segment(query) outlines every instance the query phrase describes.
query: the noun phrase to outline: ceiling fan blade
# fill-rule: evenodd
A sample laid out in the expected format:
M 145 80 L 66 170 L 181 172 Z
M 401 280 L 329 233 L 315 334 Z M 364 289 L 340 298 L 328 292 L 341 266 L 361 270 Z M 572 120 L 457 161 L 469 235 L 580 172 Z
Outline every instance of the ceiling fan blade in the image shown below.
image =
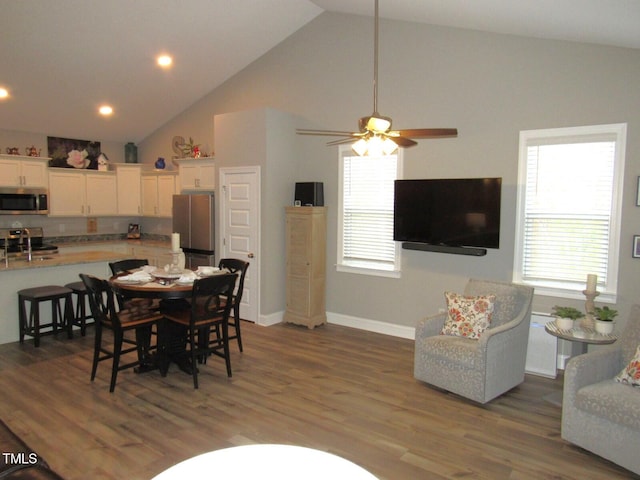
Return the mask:
M 457 137 L 458 133 L 457 128 L 428 128 L 426 129 L 412 129 L 398 130 L 389 133 L 396 133 L 400 136 L 410 138 L 448 138 Z
M 357 135 L 353 132 L 341 131 L 321 130 L 296 129 L 296 134 L 307 135 L 333 136 L 350 136 Z
M 411 147 L 417 145 L 417 142 L 414 141 L 408 138 L 407 138 L 400 136 L 390 136 L 389 138 L 394 142 L 400 147 L 406 148 Z
M 357 137 L 353 137 L 355 138 L 350 138 L 334 140 L 334 141 L 327 142 L 326 146 L 332 146 L 346 144 L 355 142 L 357 139 Z

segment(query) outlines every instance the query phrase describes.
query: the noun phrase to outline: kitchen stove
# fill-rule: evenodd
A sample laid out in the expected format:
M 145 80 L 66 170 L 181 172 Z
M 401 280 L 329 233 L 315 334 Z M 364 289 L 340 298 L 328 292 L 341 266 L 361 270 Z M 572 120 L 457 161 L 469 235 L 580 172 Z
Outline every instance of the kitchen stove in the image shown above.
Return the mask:
M 26 255 L 27 245 L 27 230 L 31 241 L 32 254 L 58 254 L 58 246 L 43 243 L 43 229 L 40 227 L 22 228 L 0 229 L 0 248 L 4 253 L 5 247 L 9 257 L 17 257 Z

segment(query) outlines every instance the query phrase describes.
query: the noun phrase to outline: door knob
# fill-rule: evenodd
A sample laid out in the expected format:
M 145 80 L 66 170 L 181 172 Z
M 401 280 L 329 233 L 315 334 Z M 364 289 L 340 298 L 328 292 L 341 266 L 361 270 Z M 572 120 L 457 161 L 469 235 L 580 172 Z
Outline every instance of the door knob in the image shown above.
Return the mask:
M 249 253 L 248 256 L 248 258 L 254 258 L 254 254 L 253 253 Z

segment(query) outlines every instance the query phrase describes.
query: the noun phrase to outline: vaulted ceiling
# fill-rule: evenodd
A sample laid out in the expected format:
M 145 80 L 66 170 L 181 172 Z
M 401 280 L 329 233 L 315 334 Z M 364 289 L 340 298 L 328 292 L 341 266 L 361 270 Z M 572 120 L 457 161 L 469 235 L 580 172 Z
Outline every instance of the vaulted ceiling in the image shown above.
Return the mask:
M 0 86 L 9 90 L 10 96 L 0 102 L 0 129 L 41 133 L 57 136 L 120 142 L 139 141 L 194 103 L 316 17 L 325 11 L 373 16 L 373 0 L 57 0 L 11 0 L 0 3 Z M 628 0 L 491 0 L 380 0 L 380 17 L 393 19 L 520 35 L 636 48 L 640 48 L 640 2 Z M 173 55 L 174 63 L 171 69 L 163 70 L 156 65 L 155 57 L 163 52 Z M 114 107 L 114 114 L 107 118 L 98 116 L 97 109 L 104 102 Z

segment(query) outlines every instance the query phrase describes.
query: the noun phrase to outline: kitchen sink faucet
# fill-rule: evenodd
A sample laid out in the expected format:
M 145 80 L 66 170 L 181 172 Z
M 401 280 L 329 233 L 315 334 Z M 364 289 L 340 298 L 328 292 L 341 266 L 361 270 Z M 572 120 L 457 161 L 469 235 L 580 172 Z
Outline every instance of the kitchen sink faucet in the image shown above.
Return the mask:
M 26 251 L 27 255 L 27 261 L 30 262 L 32 261 L 32 253 L 31 234 L 28 228 L 23 228 L 20 233 L 19 242 L 19 244 L 24 245 L 23 240 L 24 235 L 26 232 L 27 240 L 27 247 Z

